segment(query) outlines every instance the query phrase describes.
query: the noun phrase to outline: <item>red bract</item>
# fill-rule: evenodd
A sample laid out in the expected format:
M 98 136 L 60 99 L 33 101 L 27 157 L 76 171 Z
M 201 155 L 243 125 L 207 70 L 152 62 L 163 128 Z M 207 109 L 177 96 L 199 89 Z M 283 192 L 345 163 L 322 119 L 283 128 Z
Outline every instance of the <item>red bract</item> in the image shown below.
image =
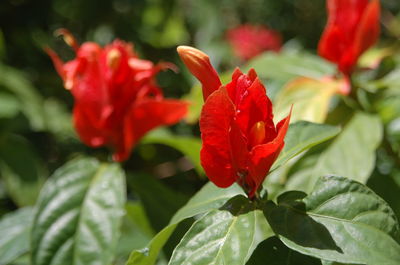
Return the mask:
M 277 158 L 284 145 L 284 140 L 289 124 L 290 114 L 275 126 L 273 119 L 272 104 L 266 93 L 265 88 L 258 78 L 256 73 L 252 68 L 247 75 L 236 69 L 232 76 L 232 80 L 229 84 L 212 87 L 203 87 L 203 91 L 209 95 L 206 100 L 202 110 L 200 121 L 201 138 L 202 138 L 201 162 L 209 179 L 219 187 L 227 187 L 236 182 L 241 185 L 251 198 L 253 197 L 265 178 L 272 165 Z M 218 78 L 214 69 L 210 67 L 208 57 L 203 53 L 193 48 L 181 46 L 177 49 L 183 61 L 197 78 L 203 83 L 207 83 L 203 78 Z M 198 62 L 205 62 L 204 67 L 198 67 Z M 217 83 L 214 79 L 212 83 Z
M 352 72 L 360 55 L 371 46 L 375 43 L 379 36 L 380 28 L 379 22 L 380 14 L 380 5 L 379 0 L 327 0 L 328 21 L 318 47 L 318 51 L 321 56 L 337 64 L 340 71 L 347 75 Z
M 63 79 L 65 88 L 71 91 L 75 99 L 75 103 L 73 112 L 74 124 L 81 140 L 86 144 L 92 147 L 108 146 L 114 149 L 114 160 L 122 161 L 128 158 L 132 148 L 143 135 L 157 126 L 173 124 L 179 121 L 187 112 L 187 103 L 179 100 L 169 99 L 164 99 L 162 92 L 156 83 L 155 76 L 160 70 L 173 67 L 173 65 L 166 63 L 155 65 L 149 61 L 139 59 L 135 53 L 132 44 L 117 40 L 103 48 L 92 42 L 85 42 L 79 47 L 74 38 L 67 31 L 62 30 L 67 43 L 74 47 L 76 54 L 76 58 L 64 64 L 53 50 L 47 49 L 59 74 Z
M 247 25 L 242 25 L 227 31 L 227 38 L 230 44 L 232 45 L 234 53 L 243 60 L 248 60 L 265 51 L 271 50 L 272 51 L 278 51 L 281 49 L 282 43 L 281 37 L 279 33 L 275 31 L 269 29 L 263 26 Z

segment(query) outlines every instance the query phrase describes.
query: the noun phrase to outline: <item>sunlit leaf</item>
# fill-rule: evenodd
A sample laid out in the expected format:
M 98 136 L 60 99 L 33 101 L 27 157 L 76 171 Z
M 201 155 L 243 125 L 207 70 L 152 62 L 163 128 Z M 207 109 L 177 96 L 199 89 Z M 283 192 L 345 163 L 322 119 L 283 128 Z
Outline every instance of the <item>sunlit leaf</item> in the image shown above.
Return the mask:
M 329 106 L 331 99 L 340 89 L 344 84 L 340 81 L 336 81 L 333 79 L 315 79 L 302 77 L 293 80 L 287 84 L 282 89 L 277 96 L 274 107 L 275 119 L 277 122 L 287 116 L 293 105 L 293 109 L 291 118 L 291 122 L 302 120 L 313 122 L 323 123 L 328 113 Z

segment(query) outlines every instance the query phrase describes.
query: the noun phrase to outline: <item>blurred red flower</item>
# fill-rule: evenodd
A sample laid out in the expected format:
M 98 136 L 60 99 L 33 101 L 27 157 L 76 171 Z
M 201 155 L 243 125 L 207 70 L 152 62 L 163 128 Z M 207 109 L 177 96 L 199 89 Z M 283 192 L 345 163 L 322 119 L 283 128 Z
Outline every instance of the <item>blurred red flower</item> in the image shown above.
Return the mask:
M 135 53 L 132 44 L 117 40 L 103 48 L 92 42 L 86 42 L 79 46 L 71 34 L 65 30 L 61 30 L 67 43 L 73 47 L 76 53 L 76 58 L 66 63 L 62 62 L 55 52 L 50 49 L 45 49 L 52 59 L 56 69 L 63 80 L 65 88 L 70 90 L 75 100 L 73 115 L 75 128 L 81 140 L 90 147 L 108 146 L 114 149 L 113 160 L 122 161 L 128 158 L 133 147 L 142 136 L 150 130 L 158 126 L 174 124 L 180 120 L 187 113 L 187 103 L 179 100 L 171 99 L 164 99 L 162 92 L 156 83 L 155 76 L 161 70 L 175 66 L 168 63 L 162 63 L 155 65 L 149 61 L 139 59 Z
M 227 187 L 236 182 L 244 188 L 250 198 L 254 196 L 284 146 L 284 140 L 289 124 L 290 114 L 275 126 L 273 119 L 272 104 L 266 93 L 266 89 L 258 78 L 256 73 L 252 68 L 247 74 L 243 74 L 239 69 L 235 70 L 232 76 L 232 81 L 226 85 L 222 85 L 216 72 L 209 62 L 208 56 L 202 52 L 191 47 L 180 46 L 177 51 L 189 69 L 203 84 L 203 93 L 205 100 L 200 119 L 200 126 L 202 142 L 201 163 L 209 179 L 219 187 Z
M 319 55 L 337 64 L 340 71 L 348 76 L 353 70 L 360 55 L 377 41 L 380 31 L 379 19 L 380 17 L 380 5 L 379 0 L 327 0 L 328 21 L 319 43 L 318 48 Z
M 265 51 L 278 51 L 281 49 L 282 43 L 281 35 L 277 32 L 273 30 L 267 28 L 263 26 L 257 26 L 253 25 L 245 24 L 229 30 L 227 33 L 227 40 L 231 45 L 235 54 L 243 60 L 248 60 L 252 58 Z

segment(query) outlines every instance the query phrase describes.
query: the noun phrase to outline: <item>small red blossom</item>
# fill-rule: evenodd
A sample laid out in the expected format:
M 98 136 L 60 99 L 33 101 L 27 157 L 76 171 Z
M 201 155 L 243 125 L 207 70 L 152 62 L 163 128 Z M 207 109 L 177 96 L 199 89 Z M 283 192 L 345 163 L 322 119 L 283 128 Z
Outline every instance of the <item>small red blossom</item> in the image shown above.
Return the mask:
M 380 15 L 380 5 L 379 0 L 327 0 L 328 21 L 319 43 L 318 48 L 319 55 L 338 65 L 339 70 L 346 75 L 350 75 L 354 68 L 360 55 L 375 43 L 379 37 L 380 29 L 379 21 Z
M 231 45 L 235 54 L 243 60 L 248 60 L 256 56 L 265 51 L 274 51 L 278 52 L 282 46 L 282 39 L 280 34 L 276 31 L 269 29 L 264 26 L 257 26 L 253 25 L 245 24 L 229 30 L 227 33 L 227 40 Z
M 190 47 L 180 46 L 177 51 L 189 69 L 203 84 L 203 93 L 208 95 L 205 100 L 200 119 L 200 128 L 202 141 L 201 158 L 201 163 L 209 179 L 219 187 L 228 187 L 236 182 L 244 188 L 250 198 L 254 196 L 284 146 L 284 139 L 290 122 L 290 114 L 275 126 L 273 119 L 272 104 L 266 93 L 266 89 L 258 78 L 256 73 L 252 68 L 247 74 L 243 74 L 239 69 L 235 70 L 232 76 L 232 81 L 226 85 L 217 85 L 213 87 L 205 87 L 204 84 L 209 84 L 203 79 L 210 77 L 219 79 L 214 69 L 210 66 L 208 57 L 202 52 Z M 193 67 L 194 63 L 196 66 L 199 62 L 203 62 L 205 67 Z M 219 84 L 213 81 L 212 83 Z
M 133 45 L 117 39 L 103 48 L 92 42 L 86 42 L 79 46 L 71 34 L 65 30 L 61 30 L 66 42 L 72 46 L 76 53 L 76 58 L 66 63 L 62 62 L 55 52 L 50 49 L 46 49 L 54 64 L 57 71 L 63 80 L 65 88 L 70 90 L 75 100 L 73 112 L 74 125 L 81 140 L 90 147 L 108 146 L 114 149 L 113 159 L 117 161 L 123 161 L 129 157 L 131 150 L 141 137 L 156 126 L 175 124 L 187 113 L 187 103 L 179 100 L 171 99 L 164 99 L 161 89 L 156 84 L 155 76 L 161 70 L 175 66 L 168 63 L 162 63 L 155 65 L 150 61 L 139 59 L 133 49 Z

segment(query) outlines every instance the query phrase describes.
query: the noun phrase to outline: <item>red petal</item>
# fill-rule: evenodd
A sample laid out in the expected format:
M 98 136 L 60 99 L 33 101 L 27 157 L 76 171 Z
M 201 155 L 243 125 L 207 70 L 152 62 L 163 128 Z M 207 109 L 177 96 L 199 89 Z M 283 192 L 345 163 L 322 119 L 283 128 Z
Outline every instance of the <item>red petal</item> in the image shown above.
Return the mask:
M 244 136 L 237 123 L 233 121 L 232 123 L 231 121 L 231 127 L 229 133 L 229 137 L 232 163 L 234 171 L 238 173 L 247 174 L 247 169 L 248 155 L 249 153 L 247 147 L 247 140 L 245 136 Z
M 106 144 L 106 135 L 104 134 L 104 130 L 98 127 L 98 122 L 92 118 L 89 112 L 88 114 L 86 106 L 75 104 L 73 112 L 74 124 L 76 130 L 78 134 L 80 139 L 87 145 L 93 147 L 98 147 Z
M 235 114 L 235 108 L 228 95 L 225 87 L 222 87 L 208 97 L 203 107 L 200 119 L 200 127 L 203 146 L 200 154 L 201 158 L 201 163 L 209 179 L 219 187 L 227 187 L 233 184 L 237 180 L 236 173 L 233 167 L 231 156 L 231 147 L 229 131 Z
M 122 161 L 127 159 L 133 147 L 141 137 L 151 130 L 158 126 L 169 125 L 176 123 L 186 115 L 188 106 L 188 103 L 179 100 L 167 99 L 162 100 L 150 99 L 143 99 L 143 100 L 134 104 L 131 109 L 126 115 L 124 120 L 123 137 L 120 145 L 116 147 L 116 152 L 113 157 L 117 161 Z
M 355 44 L 360 54 L 362 53 L 375 43 L 379 36 L 380 32 L 380 26 L 379 22 L 380 14 L 380 5 L 379 0 L 372 0 L 365 9 L 355 36 Z
M 318 54 L 326 59 L 335 63 L 339 63 L 343 50 L 344 45 L 341 45 L 342 41 L 342 37 L 340 29 L 336 26 L 335 25 L 327 27 L 326 28 L 319 42 L 318 47 Z
M 250 153 L 249 166 L 249 178 L 248 183 L 254 183 L 254 186 L 252 190 L 249 195 L 250 197 L 257 190 L 264 180 L 272 165 L 277 158 L 282 149 L 284 145 L 284 140 L 290 121 L 291 111 L 290 114 L 284 119 L 278 123 L 277 127 L 278 133 L 276 137 L 273 141 L 266 144 L 256 146 L 252 149 Z

